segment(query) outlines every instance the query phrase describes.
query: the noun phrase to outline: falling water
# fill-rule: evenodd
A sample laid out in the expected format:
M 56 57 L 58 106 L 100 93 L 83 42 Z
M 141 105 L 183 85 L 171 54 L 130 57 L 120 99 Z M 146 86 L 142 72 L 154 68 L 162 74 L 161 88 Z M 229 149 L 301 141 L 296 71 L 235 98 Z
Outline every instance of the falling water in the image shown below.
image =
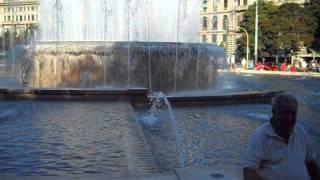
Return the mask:
M 2 30 L 2 52 L 0 53 L 5 53 L 6 51 L 6 45 L 5 40 L 6 42 L 5 32 L 6 31 Z M 6 56 L 3 57 L 4 59 L 5 64 L 7 61 L 6 60 Z
M 128 64 L 127 67 L 128 73 L 127 88 L 131 87 L 130 86 L 130 4 L 131 0 L 127 0 L 127 19 L 128 27 L 127 31 L 128 41 L 127 39 L 128 45 L 128 52 L 127 57 L 128 55 L 127 59 L 128 57 L 127 64 Z
M 102 64 L 103 62 L 103 85 L 105 88 L 106 84 L 106 53 L 105 55 L 106 49 L 106 43 L 108 35 L 108 31 L 109 17 L 112 16 L 112 9 L 110 8 L 110 4 L 108 0 L 104 0 L 104 41 L 103 45 L 104 51 L 103 51 L 104 56 L 103 60 Z
M 59 2 L 61 6 L 60 19 L 62 27 L 59 33 L 61 41 L 104 41 L 105 20 L 104 7 L 104 0 L 95 0 L 94 3 L 90 0 L 64 0 Z M 106 37 L 108 40 L 121 41 L 127 41 L 128 25 L 130 26 L 130 41 L 147 41 L 147 36 L 148 26 L 145 22 L 145 9 L 143 5 L 144 0 L 119 0 L 115 1 L 107 1 L 108 6 L 112 9 L 112 16 L 108 20 L 108 29 L 114 35 Z M 180 0 L 153 0 L 148 2 L 149 18 L 149 41 L 156 42 L 175 42 L 177 29 L 177 5 L 180 4 L 180 12 L 184 8 L 181 4 Z M 46 15 L 46 21 L 40 21 L 41 36 L 40 41 L 57 41 L 56 36 L 57 30 L 56 23 L 56 7 L 55 9 L 56 0 L 40 0 L 40 13 Z M 192 23 L 187 26 L 179 24 L 179 42 L 186 42 L 188 41 L 195 42 L 199 39 L 200 23 L 200 7 L 198 8 L 189 8 L 187 12 L 188 21 Z M 126 11 L 130 2 L 130 13 L 134 12 L 136 14 L 130 18 L 132 22 L 129 25 L 126 18 L 122 18 L 127 16 L 129 12 Z M 200 0 L 188 1 L 192 7 L 199 7 Z
M 175 47 L 176 52 L 174 53 L 176 53 L 175 60 L 175 68 L 174 72 L 175 70 L 174 85 L 174 91 L 178 90 L 177 89 L 177 73 L 178 57 L 178 45 L 177 43 Z M 178 3 L 177 19 L 176 37 L 176 42 L 178 43 L 179 41 L 179 32 L 180 26 L 179 28 L 180 22 L 180 10 L 181 0 L 179 0 Z
M 198 85 L 199 73 L 199 68 L 200 54 L 200 43 L 198 43 L 197 48 L 197 58 L 196 73 L 196 89 L 198 89 Z
M 152 75 L 151 71 L 152 73 L 151 64 L 151 48 L 150 44 L 149 29 L 150 28 L 149 23 L 149 0 L 145 0 L 145 9 L 146 19 L 147 31 L 147 35 L 148 51 L 148 64 L 149 80 L 149 92 L 151 95 L 152 91 Z
M 56 12 L 56 56 L 54 64 L 55 64 L 54 67 L 55 65 L 54 69 L 56 82 L 56 87 L 58 83 L 57 80 L 57 63 L 59 59 L 59 48 L 60 34 L 61 20 L 60 20 L 62 8 L 60 0 L 56 0 L 55 4 Z
M 164 103 L 167 107 L 169 112 L 170 119 L 170 123 L 173 130 L 175 134 L 176 140 L 177 150 L 179 159 L 179 163 L 181 167 L 184 167 L 185 165 L 185 158 L 184 151 L 182 143 L 182 138 L 181 138 L 179 130 L 176 119 L 173 112 L 171 105 L 169 101 L 166 97 L 162 92 L 158 93 L 157 93 L 155 97 L 152 102 L 154 102 L 153 103 L 150 109 L 150 116 L 142 121 L 150 126 L 154 126 L 156 124 L 157 118 L 155 117 L 155 113 L 160 106 Z

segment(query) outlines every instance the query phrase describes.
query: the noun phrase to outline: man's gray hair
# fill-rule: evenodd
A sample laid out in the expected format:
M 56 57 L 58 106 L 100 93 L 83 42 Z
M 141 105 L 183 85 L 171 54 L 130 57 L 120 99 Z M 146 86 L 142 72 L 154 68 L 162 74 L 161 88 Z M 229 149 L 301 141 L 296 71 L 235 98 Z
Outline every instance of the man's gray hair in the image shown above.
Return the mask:
M 298 102 L 296 98 L 292 95 L 290 94 L 282 93 L 280 94 L 275 95 L 272 99 L 272 111 L 274 111 L 278 109 L 283 106 L 292 105 L 294 105 L 297 111 L 298 107 Z

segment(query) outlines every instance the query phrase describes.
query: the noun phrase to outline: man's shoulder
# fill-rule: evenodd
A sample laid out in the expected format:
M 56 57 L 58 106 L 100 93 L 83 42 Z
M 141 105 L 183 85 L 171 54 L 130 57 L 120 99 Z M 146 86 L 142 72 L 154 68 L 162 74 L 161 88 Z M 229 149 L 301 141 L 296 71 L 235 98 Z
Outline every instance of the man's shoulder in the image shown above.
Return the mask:
M 263 124 L 258 127 L 257 127 L 255 131 L 258 132 L 264 132 L 268 130 L 269 130 L 269 129 L 271 125 L 269 122 L 267 122 Z
M 256 128 L 253 134 L 253 136 L 260 137 L 261 137 L 265 136 L 268 132 L 269 131 L 270 131 L 271 126 L 269 122 L 267 122 L 265 123 L 260 126 Z
M 299 134 L 297 135 L 307 136 L 307 132 L 304 127 L 300 124 L 297 123 L 295 126 L 295 133 Z

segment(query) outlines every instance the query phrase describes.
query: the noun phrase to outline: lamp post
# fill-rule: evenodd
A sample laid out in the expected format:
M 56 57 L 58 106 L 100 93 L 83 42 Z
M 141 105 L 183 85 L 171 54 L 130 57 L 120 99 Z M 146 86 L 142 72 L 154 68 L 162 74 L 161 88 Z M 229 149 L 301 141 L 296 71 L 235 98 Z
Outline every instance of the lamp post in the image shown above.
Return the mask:
M 257 64 L 258 56 L 258 27 L 259 19 L 258 14 L 259 16 L 258 12 L 259 0 L 256 0 L 256 8 L 255 23 L 255 48 L 254 52 L 255 60 L 255 64 Z
M 238 28 L 242 30 L 246 33 L 246 67 L 248 70 L 249 58 L 249 35 L 246 29 L 241 27 Z

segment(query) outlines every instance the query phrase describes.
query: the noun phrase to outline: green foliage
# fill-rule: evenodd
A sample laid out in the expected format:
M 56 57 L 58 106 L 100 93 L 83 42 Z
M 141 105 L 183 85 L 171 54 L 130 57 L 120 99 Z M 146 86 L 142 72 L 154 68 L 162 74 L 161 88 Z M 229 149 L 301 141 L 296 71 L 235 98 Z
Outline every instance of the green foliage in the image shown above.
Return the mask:
M 277 43 L 276 46 L 282 48 L 289 50 L 297 50 L 300 46 L 304 45 L 305 46 L 310 47 L 314 39 L 315 30 L 317 24 L 315 18 L 305 9 L 301 7 L 297 4 L 291 3 L 287 3 L 289 4 L 284 4 L 279 8 L 277 21 L 277 25 L 279 30 Z
M 320 0 L 310 0 L 310 4 L 307 7 L 307 11 L 311 13 L 316 19 L 316 22 L 318 22 L 316 31 L 315 35 L 315 39 L 312 45 L 312 48 L 319 49 L 320 51 Z
M 259 4 L 259 36 L 258 34 L 259 40 L 259 54 L 265 56 L 272 54 L 274 50 L 273 45 L 273 43 L 274 45 L 276 40 L 275 35 L 277 32 L 277 30 L 273 23 L 278 10 L 278 7 L 268 2 L 260 1 Z M 252 53 L 254 48 L 255 26 L 255 8 L 256 4 L 250 5 L 248 11 L 244 13 L 242 23 L 241 21 L 240 26 L 244 28 L 248 31 L 250 39 L 250 50 Z M 244 55 L 246 42 L 245 39 L 245 35 L 243 32 L 243 36 L 237 42 L 239 49 L 238 53 Z
M 279 49 L 285 50 L 287 54 L 292 50 L 296 50 L 302 45 L 310 47 L 314 39 L 314 35 L 317 23 L 314 17 L 305 9 L 301 7 L 297 4 L 291 3 L 286 3 L 279 7 L 275 5 L 271 2 L 259 1 L 259 32 L 258 36 L 259 42 L 258 50 L 260 56 L 270 56 L 276 54 Z M 242 27 L 248 30 L 250 37 L 250 48 L 252 53 L 254 47 L 255 27 L 255 8 L 256 4 L 249 6 L 248 11 L 244 13 L 243 20 L 240 25 Z M 237 43 L 239 48 L 238 47 L 238 52 L 240 55 L 244 55 L 245 45 L 245 34 L 243 34 L 242 38 L 238 39 Z

